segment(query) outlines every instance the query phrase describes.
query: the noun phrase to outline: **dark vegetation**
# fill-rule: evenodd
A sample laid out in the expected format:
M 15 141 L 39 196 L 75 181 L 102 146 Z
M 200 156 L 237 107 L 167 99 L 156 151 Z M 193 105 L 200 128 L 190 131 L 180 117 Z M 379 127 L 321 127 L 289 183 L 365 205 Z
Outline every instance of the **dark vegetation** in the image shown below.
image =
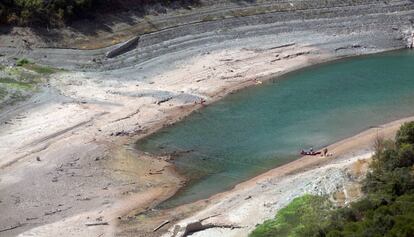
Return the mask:
M 276 215 L 275 219 L 267 221 L 258 227 L 250 236 L 255 237 L 295 236 L 344 237 L 354 237 L 358 236 L 375 237 L 385 236 L 390 237 L 407 237 L 414 236 L 414 151 L 414 122 L 403 124 L 397 134 L 395 142 L 378 139 L 375 144 L 376 152 L 370 165 L 371 169 L 363 183 L 363 190 L 366 194 L 364 198 L 344 208 L 333 208 L 326 204 L 326 198 L 307 195 L 296 199 Z
M 136 10 L 144 13 L 150 8 L 163 12 L 166 7 L 176 8 L 189 6 L 198 3 L 198 0 L 0 0 L 0 24 L 15 25 L 35 25 L 46 24 L 51 27 L 56 26 L 61 26 L 74 20 L 81 19 L 98 17 L 102 13 L 110 12 Z

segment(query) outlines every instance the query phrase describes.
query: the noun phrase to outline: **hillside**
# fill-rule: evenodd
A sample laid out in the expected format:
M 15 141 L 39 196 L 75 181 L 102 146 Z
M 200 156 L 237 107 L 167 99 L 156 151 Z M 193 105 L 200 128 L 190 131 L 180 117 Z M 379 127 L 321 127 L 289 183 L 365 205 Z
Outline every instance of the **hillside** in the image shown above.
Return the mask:
M 27 26 L 41 26 L 56 27 L 63 26 L 75 20 L 86 19 L 92 19 L 98 17 L 102 17 L 102 14 L 108 14 L 118 12 L 123 12 L 133 10 L 145 15 L 151 10 L 161 12 L 166 12 L 165 8 L 178 8 L 195 4 L 196 1 L 190 0 L 174 0 L 170 1 L 164 0 L 153 1 L 145 0 L 62 0 L 53 0 L 49 1 L 43 0 L 5 0 L 0 3 L 0 24 Z

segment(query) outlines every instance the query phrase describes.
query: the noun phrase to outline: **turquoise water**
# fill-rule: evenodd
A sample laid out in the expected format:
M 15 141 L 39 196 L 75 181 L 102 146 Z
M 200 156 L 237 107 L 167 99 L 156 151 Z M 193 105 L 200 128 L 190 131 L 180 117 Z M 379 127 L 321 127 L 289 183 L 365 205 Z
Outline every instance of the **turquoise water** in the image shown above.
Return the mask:
M 397 51 L 389 53 L 343 60 L 306 69 L 292 73 L 273 81 L 235 93 L 218 102 L 199 110 L 184 120 L 145 139 L 137 142 L 137 149 L 158 154 L 181 151 L 174 161 L 179 171 L 192 179 L 187 186 L 172 198 L 163 204 L 165 208 L 198 200 L 228 189 L 240 182 L 272 168 L 276 167 L 298 158 L 299 149 L 312 147 L 319 148 L 350 136 L 371 127 L 414 114 L 414 51 Z

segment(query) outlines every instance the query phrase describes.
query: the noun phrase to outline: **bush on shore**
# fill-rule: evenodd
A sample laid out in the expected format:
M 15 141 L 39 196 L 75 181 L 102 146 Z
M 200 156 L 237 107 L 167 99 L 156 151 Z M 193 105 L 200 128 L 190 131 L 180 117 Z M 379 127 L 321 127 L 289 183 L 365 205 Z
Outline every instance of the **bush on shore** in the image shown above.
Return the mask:
M 279 210 L 274 220 L 269 220 L 260 225 L 251 233 L 250 237 L 261 237 L 284 236 L 308 236 L 308 234 L 317 231 L 312 228 L 326 224 L 328 220 L 327 218 L 332 206 L 330 202 L 326 197 L 322 197 L 311 195 L 305 195 L 294 199 L 289 205 Z

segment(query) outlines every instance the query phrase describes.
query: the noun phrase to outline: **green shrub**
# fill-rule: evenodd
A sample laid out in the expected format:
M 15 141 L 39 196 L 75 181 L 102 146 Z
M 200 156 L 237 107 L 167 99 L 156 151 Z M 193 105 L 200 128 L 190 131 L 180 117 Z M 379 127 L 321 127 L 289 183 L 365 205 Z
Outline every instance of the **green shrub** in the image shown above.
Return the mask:
M 23 66 L 27 64 L 30 64 L 30 61 L 27 59 L 23 58 L 18 60 L 17 59 L 16 65 L 19 66 Z
M 414 144 L 414 122 L 411 122 L 403 124 L 397 133 L 396 138 L 396 144 L 398 147 L 402 145 L 403 144 Z
M 29 70 L 33 71 L 40 74 L 51 74 L 56 72 L 60 70 L 51 67 L 38 65 L 36 64 L 27 64 L 23 67 Z
M 327 198 L 323 197 L 309 195 L 305 195 L 294 199 L 288 206 L 281 209 L 276 215 L 275 219 L 267 221 L 257 227 L 250 235 L 250 237 L 261 237 L 284 236 L 313 236 L 319 233 L 322 228 L 327 222 L 328 218 L 328 214 L 332 206 Z

